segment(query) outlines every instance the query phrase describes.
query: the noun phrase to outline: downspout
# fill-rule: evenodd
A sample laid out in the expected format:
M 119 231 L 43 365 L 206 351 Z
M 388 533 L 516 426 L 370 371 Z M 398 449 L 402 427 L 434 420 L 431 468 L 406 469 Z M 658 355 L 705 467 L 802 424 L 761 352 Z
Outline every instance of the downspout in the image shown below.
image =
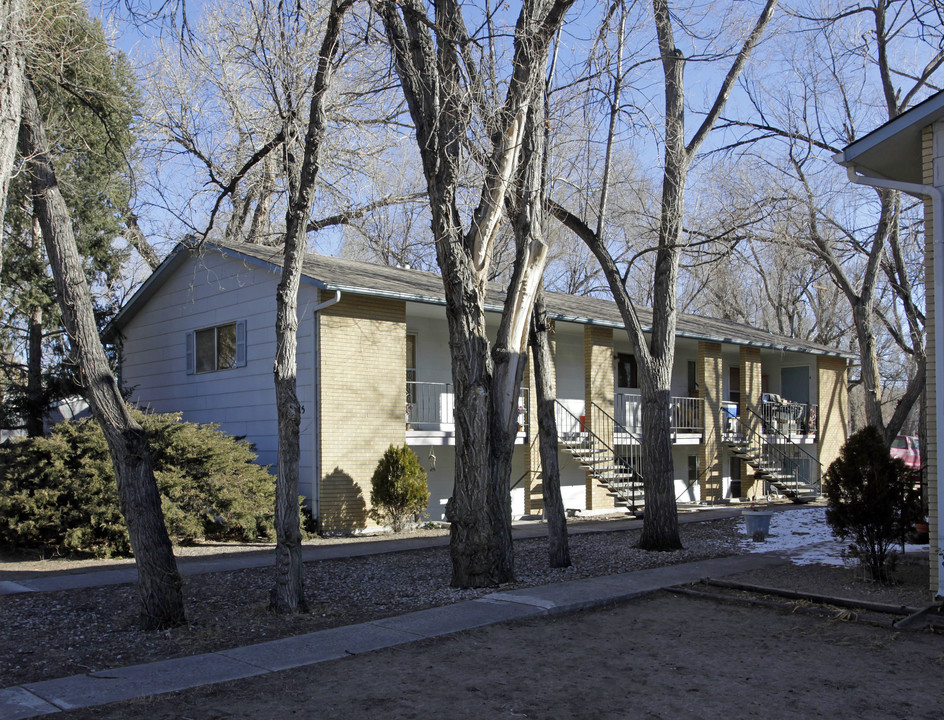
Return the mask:
M 339 302 L 341 298 L 341 291 L 336 289 L 334 297 L 317 305 L 313 309 L 313 414 L 313 470 L 311 507 L 312 515 L 320 530 L 320 481 L 322 476 L 321 459 L 321 398 L 320 394 L 321 376 L 321 363 L 320 312 L 325 309 Z
M 934 284 L 934 312 L 936 413 L 937 420 L 935 438 L 937 489 L 937 528 L 938 548 L 930 550 L 930 562 L 937 562 L 938 578 L 937 597 L 944 597 L 944 569 L 941 565 L 942 543 L 944 539 L 944 456 L 944 416 L 940 394 L 944 389 L 944 190 L 933 185 L 906 182 L 860 175 L 854 165 L 847 167 L 847 177 L 852 183 L 899 191 L 915 196 L 932 198 L 932 222 L 933 234 L 932 241 Z

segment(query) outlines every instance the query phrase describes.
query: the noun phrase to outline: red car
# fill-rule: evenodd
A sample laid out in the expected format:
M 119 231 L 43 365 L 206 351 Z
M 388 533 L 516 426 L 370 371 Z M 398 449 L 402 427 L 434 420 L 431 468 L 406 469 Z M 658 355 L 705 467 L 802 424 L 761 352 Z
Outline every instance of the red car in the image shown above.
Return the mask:
M 901 459 L 908 467 L 916 470 L 921 468 L 921 459 L 918 438 L 913 436 L 898 435 L 893 441 L 890 449 L 890 453 L 892 457 Z

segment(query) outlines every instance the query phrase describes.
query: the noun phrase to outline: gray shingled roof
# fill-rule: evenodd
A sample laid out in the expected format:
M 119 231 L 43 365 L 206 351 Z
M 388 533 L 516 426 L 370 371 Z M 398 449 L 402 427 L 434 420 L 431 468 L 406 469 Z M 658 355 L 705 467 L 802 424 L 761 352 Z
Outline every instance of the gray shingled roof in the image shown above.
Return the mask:
M 442 282 L 438 274 L 413 269 L 392 267 L 328 256 L 306 254 L 302 271 L 308 281 L 320 288 L 436 304 L 445 304 Z M 850 353 L 808 341 L 778 335 L 743 324 L 696 315 L 678 314 L 677 336 L 693 339 L 854 358 Z M 610 300 L 548 292 L 546 299 L 549 316 L 557 320 L 622 328 L 623 323 L 616 304 Z M 281 251 L 275 248 L 237 243 L 213 243 L 221 249 L 269 265 L 281 266 Z M 487 308 L 493 310 L 502 309 L 505 292 L 493 283 L 488 292 Z M 647 329 L 651 326 L 651 311 L 646 308 L 637 308 L 640 320 Z

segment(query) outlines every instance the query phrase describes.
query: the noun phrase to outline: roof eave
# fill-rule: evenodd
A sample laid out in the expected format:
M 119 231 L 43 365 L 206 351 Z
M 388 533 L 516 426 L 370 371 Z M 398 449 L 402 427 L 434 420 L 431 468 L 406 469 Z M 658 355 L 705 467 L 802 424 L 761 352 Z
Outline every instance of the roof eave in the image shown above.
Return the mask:
M 860 173 L 871 176 L 907 182 L 922 183 L 921 166 L 914 160 L 921 157 L 921 135 L 924 128 L 944 118 L 944 93 L 938 93 L 853 142 L 833 157 L 834 162 L 845 167 L 855 167 Z

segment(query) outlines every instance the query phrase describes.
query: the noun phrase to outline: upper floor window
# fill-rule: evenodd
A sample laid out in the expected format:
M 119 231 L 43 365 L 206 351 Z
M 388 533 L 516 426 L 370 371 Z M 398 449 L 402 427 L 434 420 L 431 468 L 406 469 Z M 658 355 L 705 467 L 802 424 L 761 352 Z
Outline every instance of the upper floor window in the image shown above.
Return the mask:
M 639 387 L 638 378 L 638 372 L 636 360 L 634 356 L 630 354 L 619 353 L 617 356 L 617 386 L 621 388 L 627 388 L 634 389 Z
M 203 329 L 188 333 L 186 337 L 186 361 L 188 374 L 197 374 L 230 369 L 246 365 L 246 320 L 240 320 L 235 322 Z

